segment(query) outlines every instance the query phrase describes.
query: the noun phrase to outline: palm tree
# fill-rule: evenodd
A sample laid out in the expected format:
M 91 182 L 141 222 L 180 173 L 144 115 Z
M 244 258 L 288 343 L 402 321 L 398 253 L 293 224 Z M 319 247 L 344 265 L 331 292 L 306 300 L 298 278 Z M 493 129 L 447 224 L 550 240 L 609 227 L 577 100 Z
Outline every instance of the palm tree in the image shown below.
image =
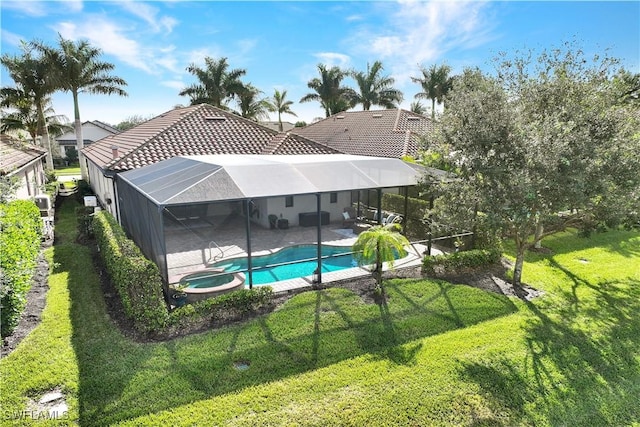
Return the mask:
M 258 99 L 258 96 L 263 92 L 248 83 L 238 94 L 238 104 L 240 108 L 240 115 L 245 118 L 256 121 L 263 119 L 268 118 L 269 104 L 267 100 L 263 99 Z
M 423 104 L 419 101 L 415 101 L 410 104 L 410 111 L 417 114 L 423 115 L 427 112 Z
M 359 265 L 364 265 L 373 264 L 372 273 L 376 281 L 377 290 L 382 288 L 382 271 L 383 263 L 387 262 L 392 269 L 394 261 L 398 256 L 403 257 L 406 253 L 404 247 L 410 244 L 406 237 L 398 232 L 399 224 L 388 224 L 371 227 L 367 230 L 362 232 L 358 237 L 352 248 L 356 259 Z
M 421 99 L 430 99 L 432 102 L 431 114 L 432 112 L 432 119 L 435 119 L 435 108 L 436 102 L 439 106 L 444 100 L 444 98 L 451 88 L 452 84 L 452 79 L 448 76 L 451 70 L 450 66 L 445 64 L 440 66 L 433 65 L 428 69 L 422 66 L 421 69 L 422 77 L 411 77 L 412 81 L 421 85 L 423 92 L 417 93 L 414 98 Z
M 29 133 L 32 143 L 36 144 L 38 133 L 38 113 L 33 103 L 25 96 L 21 90 L 10 88 L 3 88 L 0 90 L 2 99 L 1 103 L 3 107 L 10 107 L 12 111 L 2 114 L 2 123 L 0 126 L 0 132 L 10 132 L 19 130 L 23 130 Z M 65 115 L 56 115 L 51 105 L 51 100 L 48 98 L 43 101 L 45 120 L 50 137 L 56 137 L 64 133 L 73 129 Z
M 291 104 L 292 106 L 294 101 L 286 100 L 287 91 L 279 92 L 276 88 L 274 95 L 272 99 L 268 101 L 268 107 L 269 111 L 278 113 L 279 132 L 283 132 L 283 126 L 281 118 L 281 114 L 289 114 L 298 117 L 291 109 Z
M 193 84 L 179 92 L 179 96 L 189 96 L 191 105 L 207 103 L 219 108 L 225 108 L 228 101 L 243 90 L 244 86 L 240 79 L 247 71 L 243 69 L 236 69 L 228 70 L 229 66 L 226 57 L 216 59 L 209 57 L 205 57 L 205 69 L 201 68 L 194 64 L 189 65 L 186 70 L 198 78 L 198 83 Z
M 362 104 L 363 110 L 368 111 L 372 105 L 378 105 L 387 108 L 396 108 L 398 102 L 402 102 L 403 96 L 402 92 L 392 87 L 395 81 L 392 77 L 384 76 L 379 75 L 383 69 L 381 61 L 375 61 L 371 67 L 368 63 L 366 72 L 360 71 L 361 72 L 352 71 L 351 75 L 358 85 L 359 93 L 356 93 L 353 103 L 355 105 Z
M 320 73 L 320 78 L 314 78 L 308 82 L 308 87 L 316 92 L 310 93 L 301 98 L 300 102 L 319 101 L 321 105 L 325 110 L 326 117 L 339 112 L 347 110 L 353 106 L 353 100 L 356 94 L 354 90 L 347 87 L 341 86 L 341 81 L 349 74 L 336 66 L 329 69 L 323 64 L 318 64 L 318 69 Z
M 57 82 L 60 89 L 66 92 L 71 92 L 74 105 L 74 124 L 76 136 L 77 151 L 81 157 L 83 142 L 82 127 L 78 98 L 80 93 L 128 96 L 127 92 L 121 87 L 127 85 L 125 79 L 109 74 L 116 67 L 111 63 L 100 61 L 101 49 L 93 47 L 85 40 L 75 41 L 65 39 L 59 34 L 59 48 L 51 48 L 41 43 L 34 43 L 49 59 L 57 78 Z M 86 165 L 80 160 L 82 178 L 87 179 Z
M 12 91 L 16 91 L 10 96 L 22 96 L 24 102 L 28 102 L 35 106 L 37 117 L 37 135 L 42 135 L 42 145 L 47 152 L 46 161 L 48 169 L 53 169 L 53 160 L 49 134 L 45 119 L 44 110 L 45 101 L 57 88 L 55 80 L 52 75 L 50 65 L 44 57 L 33 57 L 32 50 L 27 44 L 23 43 L 21 48 L 23 52 L 21 56 L 15 56 L 3 55 L 0 61 L 7 69 L 16 86 L 15 88 L 4 88 L 3 92 L 7 94 Z

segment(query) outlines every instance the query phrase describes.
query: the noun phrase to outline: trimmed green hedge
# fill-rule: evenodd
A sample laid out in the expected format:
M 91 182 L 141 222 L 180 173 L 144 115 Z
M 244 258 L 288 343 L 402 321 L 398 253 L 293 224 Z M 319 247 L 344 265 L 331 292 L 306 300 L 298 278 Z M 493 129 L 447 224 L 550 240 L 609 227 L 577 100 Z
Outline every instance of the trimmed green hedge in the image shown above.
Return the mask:
M 405 220 L 405 233 L 409 238 L 418 239 L 426 239 L 428 231 L 428 225 L 422 221 L 428 209 L 429 205 L 428 201 L 420 199 L 409 197 L 407 209 L 408 214 Z M 404 216 L 405 202 L 405 196 L 391 193 L 384 193 L 382 199 L 382 209 L 386 211 L 394 212 Z
M 133 321 L 135 328 L 143 332 L 155 332 L 161 330 L 168 324 L 168 312 L 163 295 L 162 279 L 156 265 L 144 256 L 134 242 L 127 238 L 123 230 L 112 215 L 105 211 L 100 211 L 93 216 L 93 229 L 104 265 L 121 299 L 125 313 Z
M 474 268 L 495 263 L 500 260 L 502 254 L 500 250 L 483 250 L 478 249 L 469 251 L 455 252 L 450 254 L 442 255 L 428 256 L 424 258 L 422 266 L 422 273 L 428 275 L 434 275 L 437 273 L 448 273 L 462 270 L 468 268 Z
M 207 326 L 223 320 L 240 320 L 249 314 L 261 311 L 271 305 L 273 296 L 273 289 L 269 286 L 258 286 L 251 290 L 244 289 L 221 295 L 214 298 L 205 299 L 192 304 L 188 304 L 172 311 L 169 316 L 169 323 L 172 328 L 179 329 L 186 327 L 194 328 Z
M 30 289 L 38 255 L 40 250 L 43 223 L 40 217 L 40 211 L 33 201 L 17 200 L 9 203 L 0 205 L 0 303 L 2 307 L 0 311 L 0 330 L 3 338 L 12 334 L 26 305 L 26 294 Z

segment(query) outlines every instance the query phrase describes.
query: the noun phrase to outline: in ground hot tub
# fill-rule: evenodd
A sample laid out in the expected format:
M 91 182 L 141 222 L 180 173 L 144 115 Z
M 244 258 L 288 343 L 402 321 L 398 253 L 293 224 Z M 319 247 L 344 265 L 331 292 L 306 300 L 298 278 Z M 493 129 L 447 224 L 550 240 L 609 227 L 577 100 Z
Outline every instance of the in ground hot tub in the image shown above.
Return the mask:
M 244 288 L 245 280 L 245 274 L 238 272 L 226 272 L 220 269 L 207 269 L 189 273 L 181 277 L 178 283 L 182 286 L 186 286 L 183 290 L 187 295 L 187 302 L 191 303 L 225 293 Z

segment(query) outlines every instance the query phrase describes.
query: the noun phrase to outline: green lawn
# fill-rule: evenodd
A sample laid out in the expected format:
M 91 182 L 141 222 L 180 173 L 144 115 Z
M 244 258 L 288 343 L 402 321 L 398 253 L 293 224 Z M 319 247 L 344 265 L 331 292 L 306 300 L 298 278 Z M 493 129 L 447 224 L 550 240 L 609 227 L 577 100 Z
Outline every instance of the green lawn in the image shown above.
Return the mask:
M 48 422 L 62 425 L 75 421 L 82 425 L 354 425 L 627 425 L 640 422 L 640 297 L 640 233 L 610 231 L 585 240 L 567 232 L 544 241 L 554 254 L 529 254 L 523 280 L 546 293 L 543 297 L 527 303 L 464 286 L 429 280 L 395 280 L 386 282 L 390 302 L 383 306 L 364 304 L 357 295 L 340 288 L 299 294 L 278 311 L 245 324 L 160 343 L 136 343 L 122 336 L 109 320 L 88 249 L 75 243 L 74 202 L 65 200 L 56 228 L 56 245 L 47 253 L 54 266 L 43 321 L 0 366 L 3 424 L 25 425 L 25 420 L 10 420 L 25 409 L 25 401 L 59 385 L 67 395 L 70 411 L 67 418 Z M 250 364 L 246 371 L 233 368 L 237 361 Z
M 78 165 L 77 167 L 67 167 L 58 169 L 54 169 L 57 176 L 81 175 L 81 169 Z

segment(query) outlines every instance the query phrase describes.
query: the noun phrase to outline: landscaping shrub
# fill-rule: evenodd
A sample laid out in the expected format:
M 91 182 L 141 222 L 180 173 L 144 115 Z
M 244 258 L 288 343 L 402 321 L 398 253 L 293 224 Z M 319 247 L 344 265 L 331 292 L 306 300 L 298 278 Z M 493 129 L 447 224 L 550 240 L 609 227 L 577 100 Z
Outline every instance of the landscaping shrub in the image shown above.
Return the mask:
M 474 250 L 459 252 L 443 255 L 428 256 L 424 258 L 422 266 L 422 273 L 428 275 L 433 275 L 437 273 L 447 273 L 464 270 L 470 268 L 474 268 L 495 263 L 500 260 L 501 255 L 501 251 L 497 249 L 487 250 L 476 249 Z
M 405 233 L 409 238 L 426 239 L 428 231 L 428 225 L 423 220 L 424 216 L 428 209 L 429 205 L 428 201 L 420 199 L 408 197 L 407 218 L 405 218 Z M 391 193 L 384 193 L 382 199 L 382 209 L 386 211 L 394 212 L 404 216 L 405 206 L 405 196 Z
M 77 186 L 76 199 L 79 203 L 84 204 L 84 197 L 89 195 L 93 195 L 94 194 L 88 182 L 84 180 L 80 180 L 77 182 Z
M 157 267 L 154 263 L 144 257 L 140 250 L 131 240 L 127 238 L 123 230 L 112 215 L 105 211 L 100 211 L 93 216 L 93 229 L 104 265 L 121 299 L 125 313 L 128 317 L 132 319 L 136 328 L 143 332 L 155 332 L 164 328 L 168 319 L 168 311 L 163 297 L 162 286 L 162 280 Z
M 76 216 L 78 225 L 78 229 L 79 233 L 90 238 L 94 237 L 93 224 L 93 217 L 94 207 L 80 206 L 76 208 Z
M 169 316 L 169 324 L 174 328 L 179 329 L 185 327 L 203 327 L 220 320 L 239 320 L 243 318 L 248 314 L 258 312 L 267 307 L 272 303 L 273 291 L 270 286 L 260 286 L 253 289 L 244 289 L 221 295 L 214 298 L 210 298 L 180 307 L 171 312 Z
M 31 281 L 35 270 L 37 257 L 39 253 L 42 233 L 42 222 L 38 208 L 33 201 L 17 200 L 6 204 L 0 204 L 0 302 L 1 306 L 0 325 L 1 334 L 3 338 L 10 335 L 18 324 L 19 318 L 26 304 L 26 295 L 31 286 Z

